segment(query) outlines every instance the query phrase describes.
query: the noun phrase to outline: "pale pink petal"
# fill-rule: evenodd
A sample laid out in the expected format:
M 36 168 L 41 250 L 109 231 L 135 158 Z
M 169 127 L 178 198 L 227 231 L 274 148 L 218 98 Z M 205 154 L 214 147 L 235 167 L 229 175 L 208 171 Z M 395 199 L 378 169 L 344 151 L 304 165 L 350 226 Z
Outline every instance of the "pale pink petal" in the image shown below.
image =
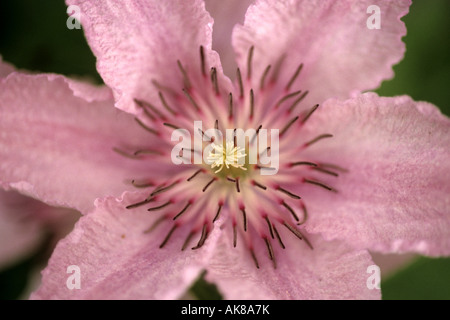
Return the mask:
M 338 192 L 331 192 L 319 187 L 300 183 L 296 191 L 301 194 L 310 212 L 306 227 L 310 232 L 323 234 L 326 239 L 343 239 L 353 246 L 386 253 L 413 252 L 431 255 L 449 255 L 450 249 L 450 120 L 431 104 L 414 101 L 407 96 L 384 98 L 370 92 L 346 101 L 328 100 L 310 119 L 302 132 L 305 140 L 323 133 L 332 133 L 334 138 L 322 140 L 301 153 L 302 159 L 334 164 L 349 171 L 343 173 L 340 169 L 338 178 L 319 173 L 311 174 L 313 178 L 335 188 Z
M 164 173 L 166 169 L 175 170 L 170 162 L 165 167 L 157 163 L 129 159 L 113 151 L 113 147 L 133 151 L 158 144 L 158 139 L 138 125 L 131 116 L 114 108 L 112 99 L 105 100 L 105 89 L 91 89 L 87 98 L 90 102 L 75 96 L 87 91 L 87 85 L 81 86 L 63 77 L 54 75 L 26 75 L 15 73 L 0 82 L 0 132 L 0 183 L 3 188 L 16 190 L 46 202 L 51 205 L 72 207 L 84 212 L 93 206 L 93 200 L 100 196 L 111 195 L 119 195 L 125 190 L 135 189 L 129 182 L 133 179 L 149 179 Z M 151 170 L 157 166 L 158 171 Z M 99 95 L 95 99 L 95 91 Z
M 172 221 L 163 222 L 152 232 L 144 233 L 161 215 L 157 212 L 148 212 L 146 208 L 130 210 L 124 209 L 128 204 L 142 200 L 143 194 L 132 194 L 126 193 L 119 199 L 109 197 L 96 202 L 96 209 L 92 214 L 82 217 L 71 234 L 59 243 L 52 256 L 47 267 L 43 272 L 42 286 L 32 295 L 31 299 L 175 299 L 181 296 L 199 275 L 210 255 L 219 231 L 215 230 L 201 249 L 180 251 L 181 247 L 189 231 L 181 225 L 162 249 L 158 248 L 172 226 Z M 67 273 L 68 266 L 78 266 L 80 273 L 80 289 L 69 289 L 66 284 L 71 273 Z
M 158 88 L 151 82 L 155 80 L 161 85 L 176 90 L 182 95 L 183 76 L 177 65 L 178 59 L 191 77 L 201 74 L 200 51 L 200 46 L 204 45 L 208 73 L 210 67 L 216 66 L 220 74 L 222 73 L 219 59 L 217 53 L 211 51 L 212 37 L 212 25 L 213 21 L 205 9 L 203 0 L 186 1 L 182 0 L 172 1 L 146 1 L 142 0 L 132 1 L 102 1 L 68 0 L 67 3 L 81 7 L 81 21 L 89 44 L 97 58 L 97 69 L 107 85 L 113 89 L 117 102 L 117 107 L 128 112 L 137 113 L 134 98 L 149 101 L 158 101 Z
M 15 69 L 12 65 L 7 63 L 3 61 L 2 57 L 0 55 L 0 78 L 6 77 L 6 76 L 14 71 L 15 71 Z
M 63 235 L 79 215 L 74 210 L 50 207 L 41 202 L 12 191 L 7 192 L 0 189 L 0 269 L 10 266 L 31 254 L 43 244 L 46 239 L 50 234 L 59 237 Z
M 109 100 L 110 102 L 113 97 L 111 89 L 106 86 L 97 86 L 85 81 L 83 81 L 72 79 L 66 79 L 67 84 L 72 91 L 74 96 L 82 98 L 88 102 L 99 101 L 105 101 Z
M 205 0 L 206 8 L 214 20 L 213 33 L 213 39 L 212 48 L 219 54 L 225 74 L 226 74 L 231 78 L 235 78 L 236 68 L 236 63 L 233 49 L 231 45 L 231 36 L 234 25 L 243 23 L 245 14 L 250 4 L 254 2 L 254 0 L 229 0 L 225 1 L 217 0 Z
M 270 240 L 274 252 L 277 266 L 274 268 L 263 240 L 258 238 L 254 242 L 255 252 L 260 268 L 257 269 L 249 251 L 240 241 L 234 249 L 231 232 L 220 239 L 207 272 L 207 280 L 217 284 L 219 290 L 226 299 L 260 299 L 265 300 L 284 299 L 380 299 L 380 290 L 367 288 L 367 280 L 370 275 L 367 271 L 369 266 L 374 265 L 368 252 L 364 250 L 356 251 L 349 246 L 338 241 L 330 242 L 323 241 L 320 236 L 309 236 L 309 240 L 314 247 L 313 251 L 303 242 L 290 233 L 280 230 L 282 240 L 287 249 L 282 249 L 277 240 Z
M 259 0 L 247 12 L 244 25 L 236 27 L 233 34 L 233 45 L 237 54 L 238 64 L 246 70 L 248 50 L 254 45 L 252 72 L 255 86 L 257 84 L 266 67 L 272 65 L 272 71 L 283 56 L 284 60 L 279 78 L 282 86 L 286 85 L 300 63 L 305 64 L 292 89 L 310 90 L 305 101 L 307 105 L 319 103 L 330 97 L 348 98 L 353 90 L 362 91 L 378 87 L 382 81 L 393 76 L 392 66 L 401 60 L 406 47 L 400 38 L 406 34 L 405 24 L 399 19 L 407 13 L 410 0 L 357 1 L 347 0 L 340 1 L 328 0 L 320 1 L 298 0 L 283 0 L 279 1 Z M 366 22 L 373 13 L 367 13 L 368 8 L 375 4 L 380 9 L 381 17 L 380 29 L 369 29 Z

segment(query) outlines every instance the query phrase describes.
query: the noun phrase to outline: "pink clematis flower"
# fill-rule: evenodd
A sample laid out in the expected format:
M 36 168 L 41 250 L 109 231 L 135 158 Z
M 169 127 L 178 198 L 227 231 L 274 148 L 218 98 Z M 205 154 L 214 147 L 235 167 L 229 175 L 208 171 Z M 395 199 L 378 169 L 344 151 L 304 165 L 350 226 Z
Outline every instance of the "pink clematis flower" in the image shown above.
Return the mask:
M 382 80 L 393 76 L 391 67 L 403 57 L 405 27 L 399 19 L 406 14 L 411 1 L 379 1 L 383 26 L 378 31 L 366 28 L 368 1 L 279 1 L 259 0 L 248 8 L 244 24 L 234 27 L 232 41 L 238 66 L 236 79 L 232 82 L 223 72 L 218 53 L 212 50 L 212 20 L 203 1 L 69 1 L 81 8 L 81 19 L 88 42 L 97 58 L 97 68 L 108 87 L 98 88 L 56 75 L 29 75 L 13 72 L 0 82 L 1 148 L 0 180 L 4 188 L 18 190 L 48 203 L 75 208 L 85 213 L 69 236 L 60 241 L 43 273 L 42 285 L 31 297 L 35 299 L 108 299 L 174 299 L 180 297 L 204 269 L 208 281 L 214 282 L 226 299 L 379 299 L 380 291 L 367 286 L 368 268 L 374 264 L 368 250 L 384 253 L 414 252 L 434 256 L 450 254 L 450 176 L 450 121 L 429 103 L 415 102 L 406 96 L 387 98 L 360 91 L 376 88 Z M 234 141 L 216 141 L 216 152 L 207 153 L 215 164 L 174 164 L 171 157 L 175 142 L 170 139 L 177 128 L 208 139 L 208 132 L 194 130 L 194 121 L 201 121 L 206 128 L 255 130 L 242 154 L 234 149 Z M 266 163 L 249 164 L 245 155 L 262 129 L 279 129 L 279 162 L 276 174 L 261 175 Z M 67 267 L 75 265 L 80 269 L 80 289 L 69 289 Z M 182 162 L 195 158 L 196 148 L 184 147 L 176 158 Z M 258 151 L 260 158 L 275 152 L 267 147 Z M 244 164 L 233 165 L 236 158 L 245 159 Z M 230 53 L 220 52 L 227 60 Z M 218 12 L 210 2 L 211 12 Z

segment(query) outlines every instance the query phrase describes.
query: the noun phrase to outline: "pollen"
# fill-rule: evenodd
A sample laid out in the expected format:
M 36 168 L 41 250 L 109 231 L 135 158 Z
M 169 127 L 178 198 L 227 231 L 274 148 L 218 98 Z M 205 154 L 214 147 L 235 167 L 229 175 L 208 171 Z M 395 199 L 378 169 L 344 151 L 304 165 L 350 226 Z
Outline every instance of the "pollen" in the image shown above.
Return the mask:
M 246 154 L 244 149 L 240 147 L 235 146 L 233 141 L 228 141 L 224 144 L 212 144 L 212 149 L 207 158 L 209 164 L 211 164 L 211 168 L 213 169 L 218 167 L 219 169 L 214 172 L 219 173 L 225 166 L 228 170 L 232 165 L 232 167 L 244 170 L 248 170 L 244 167 Z

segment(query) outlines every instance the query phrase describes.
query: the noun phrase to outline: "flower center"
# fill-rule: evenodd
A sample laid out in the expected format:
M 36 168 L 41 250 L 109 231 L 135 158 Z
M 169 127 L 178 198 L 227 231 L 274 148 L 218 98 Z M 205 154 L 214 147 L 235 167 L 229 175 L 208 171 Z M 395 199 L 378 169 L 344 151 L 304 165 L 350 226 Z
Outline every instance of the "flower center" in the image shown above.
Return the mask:
M 317 109 L 318 104 L 293 115 L 308 91 L 292 90 L 304 64 L 300 64 L 286 84 L 279 81 L 279 69 L 284 56 L 274 68 L 267 66 L 259 81 L 255 81 L 251 70 L 254 47 L 250 47 L 247 64 L 247 78 L 243 79 L 238 68 L 235 88 L 229 88 L 232 93 L 221 88 L 216 67 L 212 67 L 210 74 L 206 74 L 207 64 L 202 46 L 200 49 L 200 73 L 190 74 L 178 60 L 178 64 L 183 80 L 183 93 L 154 81 L 161 102 L 159 108 L 146 101 L 135 99 L 136 104 L 142 108 L 144 117 L 135 119 L 140 126 L 161 140 L 161 148 L 171 146 L 174 130 L 182 130 L 181 136 L 189 136 L 180 149 L 182 156 L 176 152 L 180 167 L 174 168 L 174 174 L 169 174 L 165 181 L 154 182 L 148 180 L 138 183 L 133 180 L 132 184 L 139 188 L 153 187 L 147 198 L 126 207 L 132 209 L 148 205 L 147 211 L 162 211 L 161 217 L 146 232 L 152 230 L 163 221 L 168 221 L 172 226 L 159 247 L 164 247 L 175 230 L 182 225 L 188 225 L 191 229 L 181 249 L 186 249 L 192 236 L 200 233 L 200 238 L 194 250 L 203 246 L 214 224 L 222 213 L 231 226 L 233 235 L 233 246 L 236 247 L 239 234 L 259 269 L 255 241 L 263 241 L 272 264 L 276 267 L 275 254 L 278 250 L 271 245 L 274 239 L 284 250 L 283 238 L 288 231 L 312 249 L 311 244 L 300 229 L 307 219 L 308 214 L 305 203 L 298 193 L 303 192 L 306 184 L 335 192 L 320 176 L 337 177 L 339 172 L 346 172 L 343 168 L 311 158 L 303 150 L 333 135 L 327 133 L 305 138 L 300 132 L 307 121 Z M 187 129 L 200 119 L 206 125 L 213 125 L 216 130 L 227 128 L 234 133 L 224 141 L 208 139 L 210 134 L 201 128 Z M 165 152 L 142 149 L 131 154 L 115 148 L 115 151 L 126 157 L 137 158 L 147 155 L 171 165 L 171 157 Z M 196 150 L 196 146 L 205 144 L 209 140 L 211 149 Z M 196 144 L 194 136 L 201 132 L 201 142 Z M 191 161 L 196 157 L 203 159 L 199 162 Z
M 211 168 L 213 169 L 218 167 L 219 169 L 215 171 L 216 174 L 222 171 L 225 166 L 227 170 L 230 169 L 230 166 L 236 168 L 246 171 L 248 169 L 244 166 L 245 164 L 245 158 L 246 156 L 245 151 L 242 147 L 235 146 L 233 141 L 226 141 L 226 144 L 217 144 L 213 143 L 212 146 L 213 150 L 209 154 L 207 158 L 208 162 L 211 162 Z

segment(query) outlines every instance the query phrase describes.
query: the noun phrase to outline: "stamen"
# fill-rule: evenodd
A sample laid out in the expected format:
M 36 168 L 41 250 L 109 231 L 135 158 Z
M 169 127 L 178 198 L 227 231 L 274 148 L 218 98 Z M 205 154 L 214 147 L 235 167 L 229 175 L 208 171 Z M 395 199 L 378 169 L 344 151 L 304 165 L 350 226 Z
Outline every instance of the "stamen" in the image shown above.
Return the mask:
M 229 109 L 229 113 L 228 115 L 229 119 L 232 119 L 233 115 L 233 99 L 231 91 L 229 94 L 229 105 L 228 103 L 229 108 L 227 109 Z
M 196 247 L 193 247 L 192 250 L 195 250 L 202 247 L 208 235 L 207 224 L 205 223 L 202 229 L 202 231 L 200 239 Z
M 208 140 L 212 140 L 210 139 L 212 138 L 205 134 L 205 133 L 202 129 L 198 128 L 198 132 L 202 135 L 202 139 L 204 135 Z
M 319 106 L 319 104 L 317 104 L 312 107 L 301 121 L 302 124 L 304 124 L 309 118 L 317 109 Z
M 254 136 L 252 138 L 250 142 L 250 144 L 252 144 L 258 135 L 261 128 L 262 128 L 262 124 L 261 126 L 260 124 L 256 131 Z
M 288 90 L 289 92 L 290 88 L 300 73 L 303 67 L 303 63 L 301 63 L 298 67 L 285 88 L 287 92 Z
M 259 157 L 261 157 L 265 154 L 268 154 L 268 150 L 269 152 L 271 148 L 270 146 L 268 147 L 263 151 L 259 154 Z
M 308 147 L 313 144 L 320 140 L 326 138 L 330 138 L 334 136 L 331 134 L 322 134 L 315 138 L 304 144 L 304 147 Z
M 259 165 L 254 166 L 258 169 L 273 170 L 277 170 L 277 168 L 273 167 L 271 167 L 263 166 Z
M 302 202 L 301 206 L 303 213 L 303 217 L 302 221 L 298 222 L 297 225 L 301 225 L 305 223 L 307 221 L 308 217 L 308 213 L 305 205 Z
M 195 233 L 192 230 L 188 235 L 181 249 L 183 252 L 186 249 L 190 241 Z
M 288 110 L 289 112 L 293 112 L 293 111 L 296 107 L 306 96 L 309 92 L 310 91 L 305 91 L 298 99 L 294 101 L 294 102 L 290 107 Z
M 215 178 L 212 178 L 202 190 L 204 193 L 210 185 L 215 181 L 218 179 L 214 177 Z
M 239 97 L 242 98 L 243 98 L 244 93 L 244 89 L 243 84 L 241 73 L 239 68 L 237 68 L 237 77 L 239 86 L 239 90 L 240 94 Z
M 268 189 L 267 188 L 267 187 L 261 184 L 254 180 L 252 180 L 252 184 L 264 190 Z
M 149 187 L 154 186 L 154 184 L 150 182 L 138 183 L 133 179 L 131 182 L 132 185 L 137 188 L 145 188 Z
M 267 223 L 272 239 L 274 239 L 274 231 L 272 225 L 272 223 L 270 221 L 268 216 L 266 215 L 264 218 Z
M 313 250 L 313 248 L 310 242 L 298 229 L 291 225 L 285 222 L 283 222 L 283 225 L 287 227 L 286 228 L 292 232 L 295 236 L 301 240 L 304 240 L 307 245 Z
M 265 80 L 267 76 L 270 71 L 271 67 L 271 65 L 268 65 L 265 70 L 261 78 L 260 83 L 260 89 L 261 91 L 264 87 Z
M 308 239 L 308 238 L 303 235 L 303 239 L 308 246 L 311 250 L 315 250 L 314 249 L 311 243 Z
M 284 135 L 284 134 L 292 125 L 294 123 L 299 119 L 299 116 L 297 116 L 291 120 L 290 121 L 281 131 L 280 134 L 280 136 Z
M 233 222 L 233 247 L 236 247 L 237 243 L 237 235 L 236 224 L 237 223 Z
M 175 182 L 170 185 L 166 187 L 159 187 L 154 190 L 151 194 L 150 196 L 152 197 L 158 194 L 166 191 L 170 189 L 175 186 L 178 182 L 177 181 Z
M 284 243 L 283 243 L 281 238 L 279 234 L 277 229 L 276 229 L 275 225 L 273 225 L 273 229 L 276 237 L 279 243 L 283 250 L 284 248 L 285 250 L 285 246 Z
M 177 60 L 177 64 L 183 76 L 184 86 L 185 88 L 190 89 L 191 87 L 191 83 L 189 79 L 188 75 L 182 65 L 180 61 L 181 60 Z
M 149 197 L 142 201 L 126 206 L 126 209 L 132 209 L 146 204 L 152 202 L 156 200 L 150 196 Z
M 252 88 L 250 91 L 250 119 L 252 119 L 254 114 L 254 93 Z
M 137 99 L 134 99 L 135 103 L 144 110 L 145 115 L 149 117 L 151 120 L 155 121 L 157 120 L 148 110 L 145 104 L 147 104 L 143 101 L 141 101 Z
M 325 184 L 320 182 L 307 179 L 303 179 L 303 182 L 319 186 L 329 191 L 333 191 L 336 192 L 336 190 L 330 187 Z
M 191 160 L 191 158 L 186 157 L 178 155 L 175 157 L 178 159 L 183 159 L 184 161 L 184 163 L 189 163 Z
M 169 123 L 164 122 L 166 123 L 163 123 L 163 125 L 169 127 L 173 129 L 179 129 L 181 128 L 177 126 Z
M 186 205 L 173 219 L 174 221 L 180 217 L 191 205 L 192 203 L 190 200 Z
M 201 71 L 203 76 L 206 77 L 206 61 L 205 59 L 204 48 L 202 44 L 200 47 L 200 53 L 201 67 Z
M 186 180 L 189 181 L 190 181 L 194 178 L 201 172 L 203 172 L 203 169 L 200 169 L 198 170 L 191 176 Z
M 190 94 L 186 89 L 182 89 L 183 92 L 189 101 L 196 110 L 196 111 L 200 111 L 200 108 L 196 101 L 194 100 Z
M 155 207 L 153 207 L 146 210 L 148 211 L 156 211 L 161 209 L 171 204 L 172 203 L 170 200 L 165 203 L 159 206 Z
M 240 190 L 239 179 L 238 176 L 235 180 L 236 188 L 237 192 L 240 193 Z
M 314 250 L 313 246 L 311 244 L 307 238 L 296 228 L 285 222 L 283 222 L 283 225 L 290 231 L 298 238 L 301 240 L 304 240 L 307 245 L 312 249 L 310 250 Z
M 281 203 L 282 207 L 283 206 L 289 211 L 294 219 L 295 219 L 298 223 L 299 219 L 295 212 L 288 204 L 283 201 Z
M 159 134 L 156 130 L 151 128 L 146 125 L 140 120 L 137 118 L 135 118 L 135 120 L 139 125 L 140 126 L 147 131 L 155 135 L 159 135 Z
M 246 212 L 244 208 L 241 209 L 241 210 L 243 217 L 243 223 L 244 231 L 247 231 L 247 217 Z
M 282 192 L 295 199 L 301 199 L 301 197 L 297 195 L 296 195 L 289 191 L 283 188 L 278 186 L 276 189 L 277 190 Z
M 142 154 L 151 154 L 162 155 L 162 153 L 158 151 L 154 150 L 146 149 L 140 149 L 142 150 L 138 150 L 134 152 L 134 156 L 138 156 Z
M 167 243 L 173 233 L 177 227 L 176 223 L 170 230 L 169 232 L 163 241 L 160 245 L 159 248 L 163 248 Z
M 213 223 L 218 219 L 222 208 L 222 204 L 219 203 L 217 212 L 213 220 Z
M 310 162 L 304 161 L 300 161 L 298 162 L 294 162 L 290 164 L 290 167 L 297 166 L 305 165 L 310 166 L 317 167 L 317 164 Z
M 160 216 L 150 227 L 143 232 L 145 234 L 149 233 L 156 229 L 159 224 L 167 218 L 164 216 Z
M 129 154 L 126 152 L 116 147 L 113 147 L 112 150 L 120 155 L 130 159 L 131 159 L 135 160 L 140 158 L 137 157 L 133 154 Z
M 196 153 L 201 155 L 202 153 L 201 151 L 192 149 L 190 148 L 181 148 L 181 152 L 183 152 L 183 150 L 185 150 L 192 153 Z
M 250 251 L 251 255 L 256 267 L 257 267 L 258 270 L 260 268 L 259 265 L 258 261 L 254 252 L 252 248 Z
M 265 241 L 269 256 L 270 260 L 274 261 L 273 262 L 274 269 L 276 269 L 277 265 L 276 264 L 275 256 L 273 250 L 270 240 L 266 237 L 263 237 L 264 241 Z
M 303 240 L 303 236 L 301 232 L 296 228 L 288 223 L 284 221 L 283 224 L 288 230 L 292 232 L 295 236 L 301 240 Z
M 135 98 L 134 100 L 136 104 L 140 107 L 144 109 L 144 111 L 152 120 L 156 120 L 156 118 L 147 110 L 150 109 L 156 114 L 156 115 L 162 119 L 164 119 L 165 118 L 163 114 L 154 106 L 150 103 L 146 101 L 140 100 Z
M 211 73 L 210 71 L 211 77 L 211 81 L 213 85 L 214 93 L 215 91 L 216 95 L 220 95 L 217 76 L 217 71 L 215 67 L 214 67 L 212 68 L 211 69 Z
M 279 99 L 277 103 L 275 104 L 275 108 L 277 108 L 285 101 L 301 93 L 302 91 L 300 90 L 295 92 L 294 92 L 286 95 Z
M 163 95 L 161 91 L 158 94 L 161 102 L 166 109 L 167 110 L 173 115 L 176 115 L 176 112 L 172 109 L 171 108 L 168 104 Z
M 247 64 L 247 79 L 250 79 L 252 74 L 252 61 L 254 49 L 254 46 L 251 46 L 248 53 Z
M 215 125 L 214 126 L 217 131 L 219 127 L 219 123 L 217 118 L 215 121 Z
M 326 163 L 319 163 L 318 165 L 322 168 L 330 168 L 344 173 L 349 171 L 346 169 L 341 167 L 334 164 Z

